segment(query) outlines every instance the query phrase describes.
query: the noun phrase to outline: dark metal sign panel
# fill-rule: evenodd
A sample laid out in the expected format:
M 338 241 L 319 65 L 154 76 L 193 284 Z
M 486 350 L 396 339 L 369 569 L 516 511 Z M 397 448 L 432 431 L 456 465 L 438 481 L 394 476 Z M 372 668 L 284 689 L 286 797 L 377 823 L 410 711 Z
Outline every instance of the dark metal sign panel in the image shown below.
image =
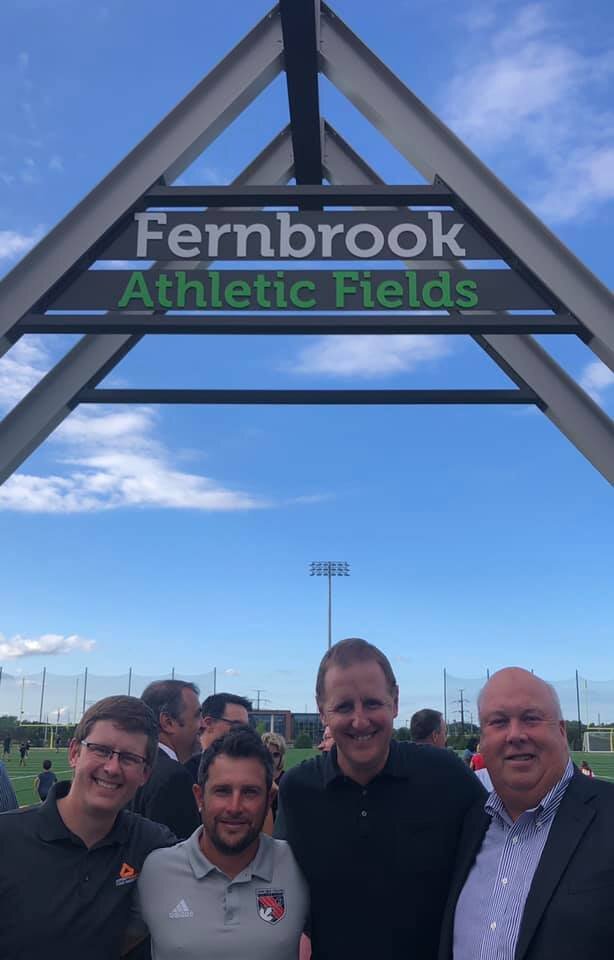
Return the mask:
M 457 213 L 444 211 L 397 211 L 251 212 L 233 212 L 211 209 L 204 212 L 147 211 L 134 213 L 134 219 L 122 234 L 112 242 L 99 259 L 196 260 L 250 261 L 280 259 L 339 261 L 359 259 L 369 260 L 446 259 L 500 259 L 492 247 Z
M 107 309 L 119 311 L 212 310 L 288 311 L 343 310 L 383 312 L 405 310 L 464 310 L 547 309 L 548 305 L 512 270 L 408 270 L 402 271 L 374 270 L 272 270 L 271 271 L 161 270 L 131 271 L 89 271 L 83 274 L 48 307 L 54 310 L 88 310 Z

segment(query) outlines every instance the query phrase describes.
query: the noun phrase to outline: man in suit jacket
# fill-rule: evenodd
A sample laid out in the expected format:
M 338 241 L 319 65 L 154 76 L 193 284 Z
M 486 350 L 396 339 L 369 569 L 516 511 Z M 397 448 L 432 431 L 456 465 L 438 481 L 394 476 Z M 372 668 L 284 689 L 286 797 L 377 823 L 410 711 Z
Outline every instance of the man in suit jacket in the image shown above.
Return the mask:
M 159 744 L 157 756 L 149 780 L 138 791 L 133 802 L 134 811 L 154 821 L 165 824 L 180 840 L 187 839 L 200 825 L 200 819 L 192 789 L 193 784 L 192 777 L 183 765 L 193 753 L 201 727 L 201 717 L 198 687 L 191 683 L 178 680 L 164 680 L 151 683 L 144 691 L 141 698 L 152 710 L 159 723 Z
M 467 816 L 442 929 L 440 960 L 599 960 L 612 955 L 614 940 L 614 832 L 613 828 L 614 785 L 583 777 L 571 762 L 558 698 L 551 686 L 524 670 L 509 667 L 493 675 L 479 697 L 482 752 L 495 789 L 485 803 L 476 804 Z

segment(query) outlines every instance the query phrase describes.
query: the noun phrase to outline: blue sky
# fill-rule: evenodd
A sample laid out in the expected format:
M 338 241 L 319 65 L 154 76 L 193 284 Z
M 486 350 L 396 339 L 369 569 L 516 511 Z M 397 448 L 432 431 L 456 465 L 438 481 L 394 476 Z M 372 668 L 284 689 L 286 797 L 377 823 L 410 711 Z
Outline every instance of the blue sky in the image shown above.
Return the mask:
M 349 560 L 352 574 L 335 584 L 334 639 L 359 634 L 380 645 L 391 657 L 401 685 L 401 719 L 420 705 L 440 705 L 442 667 L 462 678 L 515 662 L 552 679 L 569 677 L 577 667 L 589 678 L 614 678 L 612 575 L 613 507 L 610 486 L 544 416 L 532 409 L 484 407 L 328 408 L 138 407 L 78 409 L 0 490 L 0 663 L 10 675 L 40 671 L 105 674 L 203 673 L 217 666 L 219 686 L 253 697 L 259 687 L 277 708 L 312 709 L 314 676 L 326 639 L 326 582 L 307 576 L 311 559 Z M 364 0 L 336 0 L 335 11 L 554 231 L 610 287 L 614 286 L 614 10 L 609 2 L 467 3 L 385 0 L 376 7 Z M 183 0 L 175 12 L 157 0 L 82 4 L 74 0 L 4 0 L 0 72 L 0 271 L 4 273 L 69 210 L 191 89 L 270 7 L 256 0 L 215 1 Z M 176 338 L 146 338 L 112 373 L 105 386 L 300 387 L 506 387 L 506 378 L 470 339 L 429 336 L 380 338 Z M 183 175 L 181 183 L 228 183 L 288 121 L 282 76 Z M 422 179 L 325 79 L 321 81 L 321 111 L 387 181 L 405 184 Z M 10 409 L 69 348 L 74 338 L 25 338 L 0 361 L 0 413 Z M 540 338 L 553 356 L 613 415 L 614 378 L 581 343 L 558 336 Z

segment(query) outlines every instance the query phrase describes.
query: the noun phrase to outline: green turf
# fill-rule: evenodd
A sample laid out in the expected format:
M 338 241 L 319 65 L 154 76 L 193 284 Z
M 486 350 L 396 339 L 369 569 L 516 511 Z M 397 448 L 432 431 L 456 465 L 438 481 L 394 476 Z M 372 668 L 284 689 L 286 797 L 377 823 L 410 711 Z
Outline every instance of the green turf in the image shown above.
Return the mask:
M 68 779 L 72 776 L 67 757 L 67 751 L 64 747 L 58 752 L 43 748 L 31 748 L 25 767 L 19 767 L 19 753 L 13 749 L 10 761 L 5 765 L 13 784 L 20 805 L 30 804 L 38 801 L 33 784 L 37 775 L 42 769 L 42 760 L 51 759 L 52 769 L 60 779 Z M 597 777 L 614 782 L 614 753 L 594 753 L 572 752 L 572 758 L 579 767 L 582 760 L 586 759 Z M 289 769 L 295 765 L 317 754 L 315 749 L 291 749 L 286 754 L 285 768 Z

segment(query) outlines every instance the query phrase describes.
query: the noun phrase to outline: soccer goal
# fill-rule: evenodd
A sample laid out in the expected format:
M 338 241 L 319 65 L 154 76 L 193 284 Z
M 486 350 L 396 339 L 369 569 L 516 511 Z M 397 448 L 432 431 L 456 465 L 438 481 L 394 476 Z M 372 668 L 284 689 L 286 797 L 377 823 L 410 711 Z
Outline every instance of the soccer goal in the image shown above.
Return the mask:
M 586 752 L 604 752 L 609 753 L 614 752 L 614 728 L 587 728 L 583 736 L 583 750 Z

